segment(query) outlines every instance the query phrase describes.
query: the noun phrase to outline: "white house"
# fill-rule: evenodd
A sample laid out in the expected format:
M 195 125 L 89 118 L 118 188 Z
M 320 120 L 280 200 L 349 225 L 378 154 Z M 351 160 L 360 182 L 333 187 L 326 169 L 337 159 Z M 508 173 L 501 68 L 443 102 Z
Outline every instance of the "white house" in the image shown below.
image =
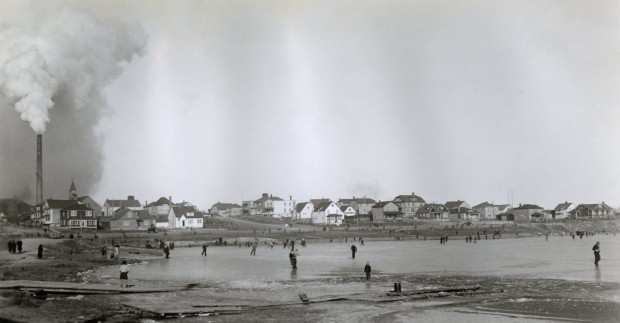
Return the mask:
M 309 202 L 304 202 L 302 203 L 298 203 L 295 207 L 295 211 L 293 215 L 293 219 L 297 221 L 304 221 L 311 222 L 312 220 L 312 213 L 314 209 L 313 203 Z
M 196 207 L 181 207 L 173 206 L 170 211 L 168 218 L 169 224 L 169 228 L 176 228 L 180 229 L 191 228 L 203 228 L 203 217 L 202 212 L 196 212 Z
M 355 217 L 357 213 L 355 209 L 351 206 L 349 205 L 345 205 L 347 206 L 342 206 L 340 207 L 345 217 L 350 217 L 354 218 Z
M 327 224 L 338 225 L 342 224 L 344 217 L 344 213 L 336 203 L 330 201 L 321 203 L 316 207 L 312 214 L 312 224 Z
M 292 197 L 291 196 L 289 200 L 274 200 L 272 206 L 273 204 L 273 212 L 272 216 L 275 218 L 292 217 L 293 214 L 295 210 L 295 203 L 292 199 Z
M 565 219 L 569 218 L 570 214 L 570 212 L 574 210 L 577 206 L 573 203 L 569 202 L 565 202 L 557 205 L 554 210 L 555 211 L 554 218 L 557 219 Z

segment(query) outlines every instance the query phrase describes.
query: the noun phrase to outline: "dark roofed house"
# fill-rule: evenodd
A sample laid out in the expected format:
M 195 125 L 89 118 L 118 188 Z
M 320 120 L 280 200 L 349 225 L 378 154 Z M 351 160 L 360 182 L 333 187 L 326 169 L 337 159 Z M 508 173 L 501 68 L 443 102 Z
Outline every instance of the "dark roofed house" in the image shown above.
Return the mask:
M 142 209 L 141 203 L 132 196 L 128 196 L 127 200 L 117 200 L 107 199 L 103 206 L 103 216 L 107 217 L 108 216 L 114 216 L 115 211 L 123 207 L 126 207 L 133 210 L 137 210 Z
M 414 218 L 418 209 L 426 203 L 424 199 L 414 193 L 410 195 L 400 195 L 394 198 L 393 201 L 399 208 L 399 212 L 400 212 L 403 218 Z M 373 205 L 373 218 L 375 213 Z
M 66 228 L 92 229 L 97 230 L 97 219 L 94 215 L 94 210 L 86 205 L 80 203 L 73 199 L 73 204 L 62 209 L 61 212 L 61 221 L 60 226 Z
M 449 215 L 450 213 L 448 209 L 446 209 L 444 205 L 435 203 L 428 203 L 419 208 L 416 214 L 416 218 L 421 219 L 441 221 L 445 221 L 449 220 Z
M 66 208 L 78 203 L 78 201 L 69 199 L 67 200 L 48 199 L 43 202 L 41 209 L 42 214 L 40 219 L 42 219 L 41 224 L 52 227 L 61 227 L 61 211 Z
M 607 218 L 615 216 L 615 210 L 603 202 L 602 203 L 590 204 L 582 204 L 578 205 L 575 209 L 569 212 L 570 218 L 575 219 L 584 219 L 603 218 Z

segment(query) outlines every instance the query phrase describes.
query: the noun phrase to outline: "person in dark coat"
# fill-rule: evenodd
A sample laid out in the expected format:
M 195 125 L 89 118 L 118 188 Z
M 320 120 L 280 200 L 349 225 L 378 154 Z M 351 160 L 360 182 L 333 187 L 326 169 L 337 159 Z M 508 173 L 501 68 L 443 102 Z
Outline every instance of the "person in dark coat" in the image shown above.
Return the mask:
M 168 259 L 169 259 L 169 256 L 170 250 L 167 244 L 164 248 L 165 258 Z
M 291 250 L 290 254 L 289 252 L 289 257 L 291 265 L 293 269 L 297 269 L 297 257 L 298 253 L 296 249 L 295 250 Z
M 22 252 L 22 241 L 20 240 L 19 239 L 16 243 L 17 247 L 17 251 L 20 253 Z
M 352 255 L 352 259 L 355 259 L 355 255 L 357 250 L 357 248 L 354 243 L 351 247 Z
M 364 271 L 365 272 L 367 281 L 370 280 L 371 268 L 370 264 L 368 261 L 365 266 Z
M 38 255 L 38 259 L 42 259 L 43 255 L 43 247 L 41 243 L 38 248 L 38 252 L 37 257 Z
M 594 253 L 595 260 L 594 262 L 596 267 L 598 267 L 598 262 L 599 262 L 601 258 L 600 257 L 600 242 L 597 241 L 595 245 L 594 245 L 592 249 Z
M 207 254 L 207 245 L 206 243 L 202 245 L 202 251 L 201 256 L 206 256 Z

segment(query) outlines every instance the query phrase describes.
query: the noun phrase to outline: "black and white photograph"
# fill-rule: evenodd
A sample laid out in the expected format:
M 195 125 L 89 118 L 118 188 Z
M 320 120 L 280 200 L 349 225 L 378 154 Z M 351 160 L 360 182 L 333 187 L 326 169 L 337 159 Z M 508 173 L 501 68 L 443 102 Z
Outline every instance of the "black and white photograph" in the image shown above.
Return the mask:
M 75 0 L 1 0 L 0 5 L 0 322 L 175 322 L 400 322 L 620 322 L 620 1 L 612 0 Z

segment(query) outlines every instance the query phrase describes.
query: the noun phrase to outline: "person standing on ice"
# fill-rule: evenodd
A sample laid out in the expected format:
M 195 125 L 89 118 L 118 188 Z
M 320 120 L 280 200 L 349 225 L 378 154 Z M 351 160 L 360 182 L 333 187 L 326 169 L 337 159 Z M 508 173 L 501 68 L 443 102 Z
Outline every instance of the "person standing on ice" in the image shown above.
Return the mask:
M 370 263 L 368 261 L 365 266 L 364 271 L 365 272 L 367 281 L 371 280 L 370 279 L 371 269 Z
M 352 259 L 355 259 L 355 255 L 357 250 L 357 246 L 356 248 L 355 244 L 352 244 L 351 248 L 352 254 Z
M 594 253 L 595 260 L 594 262 L 596 267 L 598 267 L 598 262 L 599 262 L 601 258 L 600 257 L 600 242 L 597 241 L 595 245 L 594 245 L 592 249 Z
M 257 242 L 255 240 L 252 244 L 252 249 L 250 255 L 256 255 Z
M 296 248 L 295 250 L 291 250 L 291 251 L 289 254 L 289 258 L 291 265 L 293 269 L 297 269 L 297 261 L 298 251 Z

